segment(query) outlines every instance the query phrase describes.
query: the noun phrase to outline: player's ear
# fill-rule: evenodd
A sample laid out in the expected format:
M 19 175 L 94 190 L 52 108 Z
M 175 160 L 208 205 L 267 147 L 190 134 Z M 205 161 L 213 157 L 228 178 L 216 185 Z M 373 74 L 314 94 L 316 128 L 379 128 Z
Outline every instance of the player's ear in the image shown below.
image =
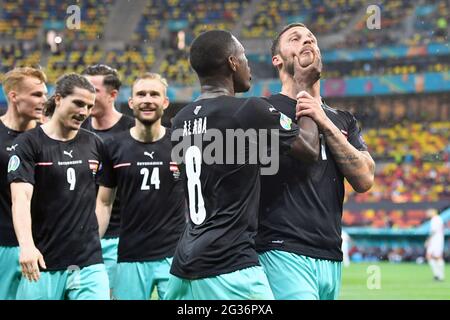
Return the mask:
M 110 94 L 111 99 L 114 100 L 117 98 L 118 94 L 118 90 L 114 89 L 112 90 L 111 90 L 109 94 Z
M 274 65 L 277 69 L 281 67 L 282 62 L 283 62 L 280 55 L 279 54 L 272 56 L 272 61 L 273 67 Z
M 12 103 L 16 103 L 17 99 L 17 92 L 13 90 L 9 92 L 8 91 L 7 98 L 8 96 L 8 101 Z
M 166 96 L 164 99 L 163 105 L 162 105 L 164 110 L 167 109 L 168 105 L 169 107 L 170 102 L 168 97 Z
M 128 101 L 128 105 L 130 109 L 133 109 L 133 101 L 131 97 L 129 97 Z
M 55 104 L 58 108 L 61 102 L 61 98 L 62 98 L 60 94 L 55 94 L 55 100 L 54 98 Z
M 236 57 L 234 56 L 229 56 L 228 58 L 228 62 L 230 69 L 234 72 L 236 72 L 237 68 L 237 64 Z

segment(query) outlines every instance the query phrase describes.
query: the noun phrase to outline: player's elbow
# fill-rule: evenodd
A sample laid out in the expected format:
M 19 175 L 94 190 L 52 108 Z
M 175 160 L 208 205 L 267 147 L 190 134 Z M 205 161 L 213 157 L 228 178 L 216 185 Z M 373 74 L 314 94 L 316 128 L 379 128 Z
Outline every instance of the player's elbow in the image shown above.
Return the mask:
M 359 193 L 364 193 L 370 190 L 374 184 L 375 172 L 375 163 L 371 157 L 369 156 L 367 159 L 365 172 L 358 175 L 352 179 L 353 181 L 348 180 L 351 184 L 354 190 Z
M 354 190 L 358 193 L 364 193 L 370 190 L 372 187 L 374 183 L 374 176 L 372 175 L 367 175 L 358 179 L 352 183 L 351 184 Z

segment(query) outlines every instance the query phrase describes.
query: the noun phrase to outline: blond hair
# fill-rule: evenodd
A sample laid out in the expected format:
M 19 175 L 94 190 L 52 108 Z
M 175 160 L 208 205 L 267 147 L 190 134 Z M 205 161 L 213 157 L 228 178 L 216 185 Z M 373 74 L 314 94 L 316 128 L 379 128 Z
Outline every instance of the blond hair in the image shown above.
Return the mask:
M 42 70 L 30 67 L 19 67 L 21 68 L 16 68 L 6 73 L 3 77 L 2 84 L 5 96 L 8 96 L 8 93 L 14 90 L 19 90 L 21 85 L 25 78 L 29 77 L 33 77 L 39 80 L 43 83 L 47 82 L 47 78 L 45 74 Z
M 147 72 L 142 75 L 136 78 L 133 83 L 131 89 L 131 95 L 133 95 L 133 90 L 134 86 L 138 81 L 143 80 L 149 79 L 152 80 L 158 80 L 165 88 L 165 93 L 167 96 L 167 92 L 168 84 L 167 80 L 157 73 L 153 73 Z

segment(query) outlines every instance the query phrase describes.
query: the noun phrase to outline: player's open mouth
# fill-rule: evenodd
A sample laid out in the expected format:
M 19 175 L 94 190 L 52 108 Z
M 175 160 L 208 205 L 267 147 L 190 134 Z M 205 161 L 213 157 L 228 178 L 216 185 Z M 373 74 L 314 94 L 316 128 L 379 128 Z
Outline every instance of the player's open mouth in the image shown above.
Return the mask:
M 140 113 L 141 112 L 144 114 L 151 114 L 153 113 L 158 109 L 154 108 L 146 108 L 144 109 L 140 109 Z

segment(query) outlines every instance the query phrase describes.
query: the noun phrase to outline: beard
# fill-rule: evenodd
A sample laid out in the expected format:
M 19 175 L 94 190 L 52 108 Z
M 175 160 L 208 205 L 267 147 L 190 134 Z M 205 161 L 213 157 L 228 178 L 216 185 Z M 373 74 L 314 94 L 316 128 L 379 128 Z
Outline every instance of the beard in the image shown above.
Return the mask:
M 286 56 L 281 53 L 280 54 L 280 55 L 283 61 L 285 71 L 291 76 L 293 77 L 295 73 L 294 60 L 295 59 L 291 56 Z M 314 63 L 316 63 L 315 62 L 314 55 L 312 59 L 307 58 L 305 59 L 301 57 L 300 58 L 300 65 L 304 68 Z M 318 52 L 315 59 L 319 59 L 318 63 L 318 67 L 321 71 L 323 66 L 322 63 L 320 52 Z
M 162 118 L 163 113 L 163 109 L 162 106 L 157 106 L 156 110 L 153 111 L 154 113 L 152 117 L 144 116 L 142 110 L 142 105 L 137 108 L 139 109 L 133 109 L 133 113 L 134 117 L 144 125 L 146 126 L 150 126 L 157 121 Z
M 292 57 L 290 59 L 286 56 L 280 53 L 280 55 L 283 61 L 284 67 L 287 73 L 292 77 L 294 77 L 295 72 L 294 67 L 294 61 Z

